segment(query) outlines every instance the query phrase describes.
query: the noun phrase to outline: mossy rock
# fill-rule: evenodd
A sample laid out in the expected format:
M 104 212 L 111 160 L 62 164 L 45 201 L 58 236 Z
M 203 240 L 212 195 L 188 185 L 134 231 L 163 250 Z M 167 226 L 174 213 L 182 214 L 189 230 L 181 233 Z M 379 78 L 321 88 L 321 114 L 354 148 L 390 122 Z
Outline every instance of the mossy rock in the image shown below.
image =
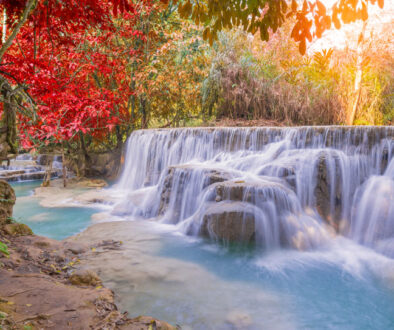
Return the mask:
M 14 223 L 10 224 L 6 224 L 3 229 L 6 234 L 13 236 L 26 236 L 33 235 L 33 233 L 30 227 L 29 227 L 25 224 L 17 223 Z
M 13 189 L 6 181 L 2 180 L 0 180 L 0 225 L 6 223 L 8 218 L 12 217 L 13 209 L 16 199 L 15 193 Z
M 72 274 L 69 279 L 71 283 L 72 284 L 78 286 L 96 286 L 101 284 L 101 280 L 95 272 L 88 270 L 79 270 Z

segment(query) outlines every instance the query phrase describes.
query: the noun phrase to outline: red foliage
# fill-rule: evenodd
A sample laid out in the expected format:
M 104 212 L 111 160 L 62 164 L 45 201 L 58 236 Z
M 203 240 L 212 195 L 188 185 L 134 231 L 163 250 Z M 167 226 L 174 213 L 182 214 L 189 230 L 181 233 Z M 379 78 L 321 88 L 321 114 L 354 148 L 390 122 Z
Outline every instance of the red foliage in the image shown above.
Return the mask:
M 124 0 L 105 1 L 101 0 L 70 0 L 60 2 L 56 0 L 39 0 L 36 9 L 22 29 L 1 63 L 0 72 L 8 77 L 12 76 L 14 82 L 28 86 L 30 95 L 37 103 L 38 121 L 21 114 L 18 118 L 21 142 L 24 148 L 33 147 L 36 142 L 53 143 L 74 139 L 79 132 L 89 134 L 96 138 L 102 138 L 117 125 L 129 120 L 129 114 L 127 106 L 123 100 L 130 94 L 129 81 L 126 76 L 126 62 L 120 55 L 125 53 L 125 48 L 115 49 L 108 54 L 103 51 L 104 45 L 111 44 L 114 29 L 113 16 L 122 13 L 127 19 L 122 32 L 130 38 L 144 39 L 142 32 L 133 29 L 134 19 L 138 8 Z M 6 9 L 13 13 L 24 10 L 25 0 L 7 1 Z M 132 49 L 127 51 L 127 56 L 138 56 L 138 50 Z M 142 4 L 149 7 L 149 0 Z

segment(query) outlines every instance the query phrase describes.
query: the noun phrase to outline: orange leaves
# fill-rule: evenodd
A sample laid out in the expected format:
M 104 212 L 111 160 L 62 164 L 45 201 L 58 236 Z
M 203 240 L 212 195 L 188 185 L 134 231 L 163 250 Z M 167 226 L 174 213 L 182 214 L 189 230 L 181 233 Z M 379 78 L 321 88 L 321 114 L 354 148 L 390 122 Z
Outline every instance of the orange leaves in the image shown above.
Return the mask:
M 322 16 L 325 16 L 326 14 L 326 7 L 318 0 L 316 0 L 316 4 L 318 9 L 317 13 Z
M 209 40 L 211 45 L 215 39 L 218 32 L 225 28 L 231 28 L 234 26 L 241 26 L 244 30 L 253 34 L 260 30 L 260 36 L 262 40 L 268 40 L 270 36 L 268 31 L 276 32 L 283 24 L 285 19 L 296 15 L 296 22 L 291 36 L 298 42 L 305 40 L 311 41 L 315 37 L 320 38 L 326 30 L 331 28 L 332 24 L 338 29 L 344 24 L 352 22 L 359 19 L 368 20 L 368 3 L 374 4 L 377 3 L 381 9 L 384 5 L 384 0 L 337 0 L 336 4 L 331 8 L 326 7 L 323 0 L 304 0 L 300 1 L 294 0 L 226 0 L 222 1 L 214 0 L 193 1 L 188 0 L 179 5 L 179 11 L 182 17 L 190 17 L 197 23 L 204 23 L 206 27 L 204 34 L 204 39 Z M 300 45 L 300 50 L 304 50 L 304 45 Z
M 297 4 L 296 0 L 292 0 L 291 7 L 291 8 L 294 13 L 297 9 Z
M 363 21 L 366 21 L 368 18 L 368 14 L 367 7 L 364 1 L 362 4 L 361 17 Z
M 305 39 L 302 39 L 299 44 L 299 50 L 302 55 L 304 55 L 306 51 L 306 43 Z
M 213 41 L 212 33 L 210 28 L 208 27 L 204 29 L 203 34 L 203 39 L 205 40 L 209 40 L 210 45 L 212 45 Z
M 308 41 L 312 41 L 311 26 L 312 28 L 312 20 L 307 19 L 304 13 L 302 12 L 297 14 L 297 21 L 291 33 L 291 37 L 297 42 L 299 42 L 299 50 L 302 55 L 304 55 L 306 51 L 306 38 Z
M 290 36 L 297 42 L 299 42 L 299 50 L 301 54 L 304 54 L 306 50 L 306 40 L 311 41 L 314 37 L 321 38 L 324 32 L 325 31 L 331 28 L 332 24 L 339 30 L 343 24 L 347 24 L 355 21 L 359 19 L 365 21 L 368 19 L 368 2 L 374 4 L 378 0 L 339 0 L 332 8 L 330 13 L 320 0 L 313 1 L 305 0 L 303 2 L 302 9 L 296 12 L 296 22 Z M 383 0 L 378 1 L 379 6 L 383 6 Z M 314 31 L 312 36 L 312 30 Z
M 338 11 L 337 7 L 334 6 L 332 16 L 332 22 L 333 22 L 336 29 L 340 29 L 341 28 L 341 24 L 339 19 L 338 16 Z
M 340 18 L 344 24 L 350 23 L 360 19 L 361 20 L 366 21 L 368 18 L 368 2 L 372 3 L 372 4 L 376 3 L 376 0 L 340 0 L 333 8 L 332 19 L 335 26 L 338 30 L 341 27 Z M 382 7 L 384 5 L 383 0 L 377 2 L 381 2 Z

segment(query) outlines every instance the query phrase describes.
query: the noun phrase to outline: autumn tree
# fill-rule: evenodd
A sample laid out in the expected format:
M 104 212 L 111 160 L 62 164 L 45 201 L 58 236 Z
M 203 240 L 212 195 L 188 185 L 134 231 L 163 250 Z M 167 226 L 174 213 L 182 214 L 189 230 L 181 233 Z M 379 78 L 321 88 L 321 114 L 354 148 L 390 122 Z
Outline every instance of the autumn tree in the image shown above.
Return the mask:
M 254 34 L 259 32 L 262 40 L 268 41 L 271 31 L 275 33 L 289 17 L 295 17 L 295 22 L 290 36 L 299 44 L 300 53 L 305 54 L 307 40 L 311 42 L 314 37 L 320 38 L 325 30 L 329 30 L 333 24 L 337 29 L 343 24 L 347 24 L 360 19 L 367 20 L 368 16 L 368 3 L 377 4 L 383 9 L 384 0 L 338 0 L 331 8 L 327 8 L 321 1 L 305 0 L 301 1 L 293 0 L 289 1 L 285 0 L 236 0 L 218 1 L 214 0 L 192 1 L 182 1 L 179 7 L 179 11 L 183 17 L 191 17 L 195 22 L 205 24 L 204 38 L 208 39 L 211 43 L 217 39 L 217 33 L 224 29 L 230 29 L 234 27 L 240 27 L 245 31 Z
M 1 70 L 3 102 L 3 130 L 11 147 L 3 148 L 3 158 L 10 151 L 17 152 L 15 142 L 16 136 L 15 119 L 18 115 L 21 142 L 24 147 L 31 147 L 41 141 L 46 145 L 73 140 L 81 134 L 89 133 L 94 136 L 101 137 L 113 129 L 120 120 L 121 114 L 114 106 L 117 102 L 118 94 L 114 93 L 114 88 L 103 86 L 102 81 L 111 80 L 110 74 L 118 62 L 115 58 L 99 52 L 87 52 L 81 47 L 87 41 L 92 49 L 105 42 L 115 30 L 114 21 L 120 13 L 127 13 L 129 22 L 133 24 L 133 16 L 138 9 L 124 0 L 105 1 L 87 0 L 75 2 L 65 2 L 33 0 L 21 1 L 3 3 L 1 7 L 7 14 L 8 33 L 0 50 Z M 134 30 L 129 26 L 130 33 L 135 36 Z
M 149 100 L 150 110 L 149 117 L 159 126 L 168 127 L 172 126 L 177 127 L 183 122 L 199 116 L 202 104 L 200 88 L 209 67 L 208 45 L 202 40 L 200 28 L 187 21 L 180 21 L 178 15 L 174 15 L 159 31 L 163 42 L 150 55 L 150 61 L 140 67 L 135 76 L 136 80 L 136 90 L 139 95 L 144 95 Z

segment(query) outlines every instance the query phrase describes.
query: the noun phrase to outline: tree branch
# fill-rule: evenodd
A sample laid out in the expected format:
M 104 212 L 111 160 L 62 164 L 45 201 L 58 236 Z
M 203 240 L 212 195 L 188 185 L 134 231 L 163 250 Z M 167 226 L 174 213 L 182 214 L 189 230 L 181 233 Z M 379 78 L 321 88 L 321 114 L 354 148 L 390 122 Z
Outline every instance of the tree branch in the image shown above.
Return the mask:
M 36 0 L 29 0 L 27 4 L 20 20 L 5 43 L 2 46 L 0 50 L 0 62 L 1 62 L 4 55 L 8 49 L 12 44 L 13 41 L 23 25 L 24 25 L 27 20 L 29 15 L 33 9 L 36 2 Z

